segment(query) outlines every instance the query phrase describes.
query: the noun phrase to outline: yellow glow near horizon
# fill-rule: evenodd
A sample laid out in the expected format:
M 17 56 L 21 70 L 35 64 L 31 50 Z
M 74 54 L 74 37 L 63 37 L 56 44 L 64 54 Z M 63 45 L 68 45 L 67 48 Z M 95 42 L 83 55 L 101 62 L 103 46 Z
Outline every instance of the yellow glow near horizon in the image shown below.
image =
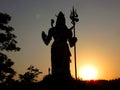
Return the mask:
M 97 72 L 95 68 L 91 66 L 83 66 L 85 67 L 81 68 L 79 75 L 81 79 L 82 78 L 84 80 L 95 80 L 97 77 Z

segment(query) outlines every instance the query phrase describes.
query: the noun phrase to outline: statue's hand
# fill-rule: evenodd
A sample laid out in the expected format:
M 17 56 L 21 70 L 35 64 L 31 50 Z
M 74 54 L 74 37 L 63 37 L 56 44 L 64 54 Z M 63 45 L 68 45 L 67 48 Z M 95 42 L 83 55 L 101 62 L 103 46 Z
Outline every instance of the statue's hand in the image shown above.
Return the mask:
M 42 33 L 42 38 L 45 43 L 46 39 L 47 36 L 43 30 Z
M 46 35 L 44 31 L 42 31 L 42 37 L 43 39 L 46 38 Z
M 77 41 L 77 38 L 76 37 L 72 37 L 72 39 L 68 42 L 70 42 L 70 46 L 73 47 Z
M 42 31 L 42 38 L 45 44 L 48 45 L 49 43 L 47 36 L 48 37 L 45 33 L 46 32 Z
M 77 40 L 77 37 L 73 37 L 73 38 L 76 44 Z

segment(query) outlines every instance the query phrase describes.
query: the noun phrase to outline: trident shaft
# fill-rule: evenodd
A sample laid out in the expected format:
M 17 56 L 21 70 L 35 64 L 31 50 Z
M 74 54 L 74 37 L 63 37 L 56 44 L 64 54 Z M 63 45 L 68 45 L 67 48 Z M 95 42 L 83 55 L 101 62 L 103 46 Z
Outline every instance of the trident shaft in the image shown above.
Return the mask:
M 75 36 L 75 26 L 76 22 L 78 22 L 79 21 L 77 12 L 76 11 L 74 8 L 74 6 L 71 12 L 70 17 L 70 19 L 72 20 L 71 23 L 73 24 L 74 34 L 74 38 Z M 74 46 L 74 55 L 75 67 L 75 77 L 77 80 L 77 71 L 76 58 L 76 43 Z

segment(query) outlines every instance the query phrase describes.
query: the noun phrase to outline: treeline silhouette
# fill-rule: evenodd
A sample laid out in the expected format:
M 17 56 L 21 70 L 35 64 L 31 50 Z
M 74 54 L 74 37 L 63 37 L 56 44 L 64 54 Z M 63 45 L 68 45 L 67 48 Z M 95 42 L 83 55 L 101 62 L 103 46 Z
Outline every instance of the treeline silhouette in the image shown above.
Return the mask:
M 20 90 L 24 89 L 29 90 L 64 90 L 64 89 L 69 90 L 120 90 L 120 78 L 112 80 L 96 80 L 86 81 L 79 79 L 77 79 L 77 80 L 71 77 L 67 78 L 61 77 L 55 77 L 50 74 L 44 76 L 42 80 L 38 81 L 37 79 L 39 74 L 42 74 L 42 72 L 38 69 L 31 65 L 27 68 L 27 71 L 23 74 L 19 74 L 19 78 L 17 80 L 13 77 L 15 77 L 17 73 L 12 67 L 14 64 L 14 62 L 10 59 L 8 57 L 4 52 L 9 52 L 9 53 L 13 51 L 20 51 L 20 49 L 21 48 L 17 47 L 16 35 L 15 35 L 11 32 L 14 31 L 14 28 L 8 25 L 9 21 L 11 20 L 11 16 L 5 13 L 0 13 L 0 90 Z
M 53 77 L 51 76 L 53 75 L 47 75 L 43 77 L 43 80 L 39 81 L 34 81 L 30 80 L 31 76 L 32 75 L 29 75 L 25 78 L 28 80 L 9 80 L 9 82 L 0 83 L 0 90 L 20 90 L 24 89 L 29 90 L 65 90 L 63 89 L 70 90 L 120 90 L 120 78 L 112 80 L 96 80 L 86 81 L 78 79 L 76 80 L 73 78 L 66 79 L 64 78 L 60 78 L 58 79 L 57 77 L 57 79 Z M 29 77 L 29 81 L 28 79 Z

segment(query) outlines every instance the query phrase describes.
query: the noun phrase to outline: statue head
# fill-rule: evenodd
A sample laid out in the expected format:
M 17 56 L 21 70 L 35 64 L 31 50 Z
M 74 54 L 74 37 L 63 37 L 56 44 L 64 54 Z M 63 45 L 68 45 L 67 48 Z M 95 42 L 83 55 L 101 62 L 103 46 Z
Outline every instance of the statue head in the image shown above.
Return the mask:
M 57 17 L 56 26 L 63 25 L 65 25 L 65 19 L 64 14 L 60 11 Z

